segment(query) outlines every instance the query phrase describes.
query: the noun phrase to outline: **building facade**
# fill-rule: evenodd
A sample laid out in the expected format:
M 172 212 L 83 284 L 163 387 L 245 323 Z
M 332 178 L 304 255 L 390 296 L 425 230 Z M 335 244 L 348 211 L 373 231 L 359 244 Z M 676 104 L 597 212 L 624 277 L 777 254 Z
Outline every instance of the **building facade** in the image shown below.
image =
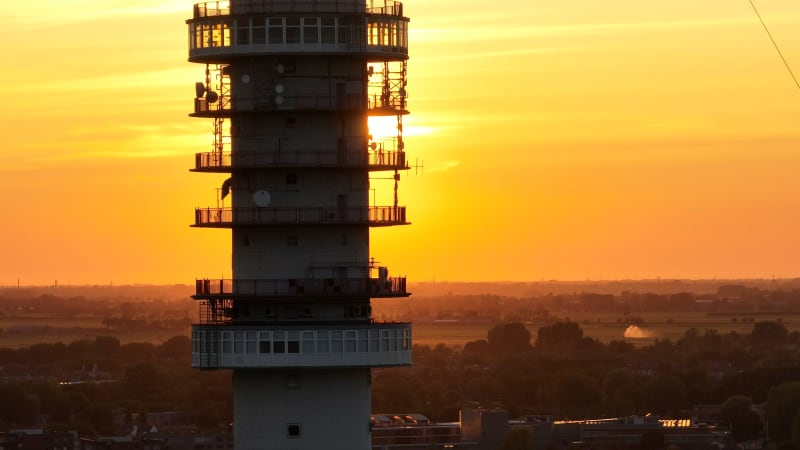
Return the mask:
M 406 110 L 406 63 L 408 56 L 408 21 L 399 2 L 352 0 L 229 0 L 197 4 L 189 21 L 189 61 L 205 65 L 204 80 L 196 83 L 193 117 L 209 118 L 213 124 L 212 151 L 196 154 L 194 171 L 231 174 L 220 188 L 216 207 L 196 209 L 194 227 L 231 229 L 232 279 L 197 279 L 194 298 L 200 302 L 200 321 L 192 328 L 192 365 L 200 369 L 233 369 L 235 447 L 240 450 L 287 449 L 370 449 L 370 368 L 411 364 L 411 325 L 407 323 L 377 323 L 371 319 L 371 299 L 408 297 L 405 277 L 390 277 L 387 267 L 378 265 L 370 253 L 370 228 L 407 224 L 405 207 L 398 205 L 397 187 L 401 171 L 407 170 L 401 122 Z M 386 178 L 394 183 L 394 202 L 376 205 L 373 181 Z M 372 135 L 369 118 L 382 115 L 397 124 L 391 136 Z

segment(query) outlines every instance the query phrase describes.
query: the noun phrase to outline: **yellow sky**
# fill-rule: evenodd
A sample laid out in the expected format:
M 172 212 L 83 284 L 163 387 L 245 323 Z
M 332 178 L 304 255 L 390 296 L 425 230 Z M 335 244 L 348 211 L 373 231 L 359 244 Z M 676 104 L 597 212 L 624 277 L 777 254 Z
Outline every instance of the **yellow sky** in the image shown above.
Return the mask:
M 407 152 L 425 167 L 404 175 L 399 190 L 413 226 L 373 230 L 373 255 L 396 275 L 407 275 L 410 281 L 741 277 L 800 276 L 800 94 L 746 0 L 635 0 L 534 2 L 515 0 L 494 4 L 476 0 L 404 1 L 411 23 Z M 189 228 L 195 206 L 213 206 L 219 176 L 188 173 L 194 153 L 211 150 L 211 121 L 187 118 L 203 68 L 187 63 L 186 20 L 193 2 L 178 0 L 52 0 L 5 4 L 0 30 L 3 46 L 0 177 L 6 195 L 0 239 L 0 284 L 86 283 L 191 283 L 195 278 L 229 276 L 229 232 Z M 790 64 L 800 75 L 800 3 L 795 0 L 754 0 Z

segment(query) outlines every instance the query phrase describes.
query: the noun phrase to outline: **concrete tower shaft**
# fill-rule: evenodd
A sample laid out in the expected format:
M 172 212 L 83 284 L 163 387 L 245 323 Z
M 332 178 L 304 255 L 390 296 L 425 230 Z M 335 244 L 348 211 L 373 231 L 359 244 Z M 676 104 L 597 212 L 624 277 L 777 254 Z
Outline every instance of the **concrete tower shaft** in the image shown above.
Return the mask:
M 189 61 L 205 64 L 204 80 L 197 82 L 193 116 L 213 119 L 212 151 L 196 154 L 194 171 L 230 173 L 220 190 L 230 207 L 196 208 L 194 227 L 232 229 L 232 279 L 198 279 L 194 298 L 200 301 L 201 319 L 193 328 L 193 367 L 205 369 L 233 369 L 235 415 L 234 434 L 237 449 L 370 449 L 370 367 L 409 365 L 411 361 L 411 326 L 407 323 L 377 323 L 371 319 L 371 298 L 408 297 L 405 277 L 390 277 L 386 267 L 376 265 L 369 251 L 369 228 L 407 224 L 405 207 L 397 204 L 398 171 L 407 170 L 401 119 L 406 113 L 407 20 L 398 1 L 363 2 L 348 0 L 234 0 L 197 3 L 189 23 Z M 393 204 L 375 205 L 370 194 L 371 173 L 394 171 L 395 196 Z M 369 127 L 369 116 L 396 116 L 396 133 L 391 136 L 372 136 Z

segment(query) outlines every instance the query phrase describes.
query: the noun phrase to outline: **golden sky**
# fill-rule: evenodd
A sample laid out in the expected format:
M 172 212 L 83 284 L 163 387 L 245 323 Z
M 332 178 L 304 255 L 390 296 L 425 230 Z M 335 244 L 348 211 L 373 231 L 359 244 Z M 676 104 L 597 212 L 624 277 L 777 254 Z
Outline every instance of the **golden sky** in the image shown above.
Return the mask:
M 610 0 L 508 1 L 496 4 L 475 0 L 404 1 L 411 23 L 406 151 L 424 167 L 401 176 L 400 203 L 407 205 L 412 226 L 373 230 L 372 254 L 395 275 L 408 275 L 409 281 L 655 278 L 797 277 L 800 267 L 800 93 L 746 0 Z M 194 153 L 211 151 L 211 120 L 189 118 L 196 81 L 202 79 L 204 67 L 187 63 L 187 19 L 193 2 L 181 0 L 52 0 L 5 4 L 0 29 L 3 46 L 0 176 L 6 194 L 0 239 L 0 284 L 160 283 L 192 283 L 195 278 L 230 277 L 229 231 L 190 229 L 194 206 L 214 206 L 219 176 L 189 173 Z M 793 0 L 754 0 L 792 68 L 800 75 L 800 2 Z

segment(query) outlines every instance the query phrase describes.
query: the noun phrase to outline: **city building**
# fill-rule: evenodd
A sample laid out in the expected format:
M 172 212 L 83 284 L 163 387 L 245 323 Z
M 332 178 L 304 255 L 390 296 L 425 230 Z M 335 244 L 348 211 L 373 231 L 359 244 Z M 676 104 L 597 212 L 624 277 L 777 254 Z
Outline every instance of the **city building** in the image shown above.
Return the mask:
M 421 450 L 444 449 L 479 450 L 478 443 L 462 436 L 460 423 L 433 423 L 426 416 L 419 414 L 376 414 L 371 417 L 372 428 L 372 450 Z
M 408 21 L 401 3 L 390 0 L 233 0 L 198 3 L 189 21 L 189 61 L 205 65 L 203 80 L 196 83 L 193 116 L 210 119 L 214 126 L 211 152 L 197 153 L 192 171 L 231 174 L 220 188 L 216 207 L 196 208 L 194 227 L 231 229 L 232 273 L 231 279 L 197 279 L 194 298 L 200 302 L 200 321 L 192 327 L 192 365 L 199 369 L 233 369 L 235 447 L 239 450 L 290 449 L 365 450 L 371 447 L 370 396 L 370 367 L 408 366 L 411 362 L 411 323 L 378 323 L 371 319 L 371 298 L 407 298 L 406 278 L 393 276 L 370 255 L 370 228 L 407 224 L 405 207 L 398 204 L 399 172 L 409 169 L 404 150 L 402 119 L 406 113 L 406 73 L 408 54 Z M 388 137 L 370 131 L 370 117 L 388 119 L 394 128 Z M 376 185 L 387 181 L 394 201 L 377 205 Z

